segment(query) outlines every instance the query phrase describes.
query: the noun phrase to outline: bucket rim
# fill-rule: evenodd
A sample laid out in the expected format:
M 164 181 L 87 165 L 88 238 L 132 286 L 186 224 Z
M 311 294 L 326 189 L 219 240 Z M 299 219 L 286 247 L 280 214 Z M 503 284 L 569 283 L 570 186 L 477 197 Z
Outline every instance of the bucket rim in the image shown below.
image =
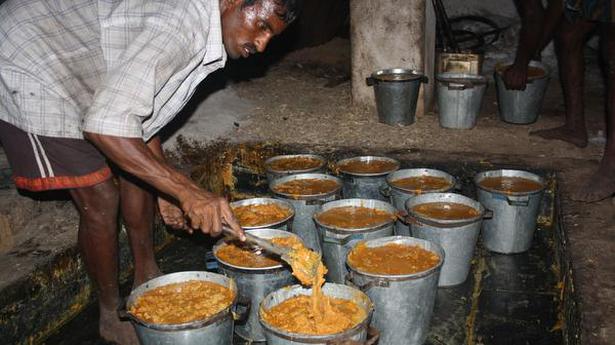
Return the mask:
M 320 173 L 304 173 L 300 174 L 297 174 L 285 176 L 277 178 L 270 183 L 269 186 L 270 191 L 276 195 L 281 196 L 286 199 L 299 200 L 310 200 L 324 198 L 337 194 L 342 190 L 343 184 L 342 180 L 339 178 L 328 174 Z M 292 180 L 297 180 L 300 179 L 314 179 L 331 180 L 335 181 L 337 185 L 335 189 L 326 193 L 298 195 L 299 194 L 290 194 L 278 192 L 273 189 L 278 185 Z
M 291 154 L 277 155 L 269 158 L 265 160 L 264 165 L 266 172 L 274 174 L 290 174 L 305 173 L 318 170 L 323 168 L 326 164 L 327 160 L 323 156 L 316 154 L 310 154 L 306 153 L 304 154 Z M 313 158 L 321 162 L 318 167 L 310 168 L 306 169 L 284 170 L 275 170 L 270 167 L 271 163 L 275 161 L 290 158 Z
M 231 316 L 231 309 L 236 303 L 239 297 L 239 291 L 234 279 L 221 274 L 205 271 L 182 271 L 163 275 L 149 280 L 132 290 L 126 301 L 126 313 L 132 322 L 138 325 L 152 330 L 169 332 L 180 331 L 203 328 L 227 318 Z M 142 294 L 153 289 L 171 284 L 184 282 L 192 280 L 199 280 L 206 281 L 222 285 L 217 282 L 208 279 L 217 278 L 227 282 L 228 286 L 224 286 L 232 291 L 234 296 L 230 304 L 219 312 L 205 319 L 198 320 L 177 324 L 154 324 L 141 319 L 129 311 L 130 308 Z M 146 286 L 149 284 L 154 284 L 167 279 L 172 279 L 169 282 L 149 288 Z M 174 281 L 176 279 L 180 279 L 183 277 L 189 277 L 189 279 Z M 206 279 L 199 279 L 201 274 Z
M 405 208 L 408 213 L 420 220 L 425 220 L 433 223 L 445 225 L 453 225 L 457 223 L 461 224 L 463 226 L 473 224 L 482 220 L 485 215 L 486 211 L 485 207 L 478 201 L 458 193 L 426 193 L 409 198 L 404 204 Z M 412 211 L 412 207 L 433 202 L 448 202 L 468 206 L 478 211 L 479 215 L 474 217 L 454 220 L 428 217 L 419 213 Z M 421 202 L 424 199 L 434 198 L 432 197 L 451 198 L 460 199 L 463 201 L 445 201 L 437 200 Z
M 442 177 L 447 179 L 451 184 L 447 187 L 421 192 L 421 194 L 428 193 L 438 193 L 447 192 L 454 189 L 456 182 L 456 178 L 452 175 L 442 170 L 435 169 L 431 168 L 410 168 L 406 169 L 401 169 L 391 173 L 386 176 L 386 182 L 388 186 L 392 189 L 399 191 L 405 194 L 417 194 L 415 190 L 405 189 L 394 185 L 393 183 L 398 175 L 415 172 L 419 173 L 418 175 L 402 176 L 397 179 L 399 179 L 407 177 L 422 176 L 429 176 Z
M 259 310 L 258 314 L 260 323 L 266 331 L 271 332 L 281 338 L 307 344 L 314 343 L 318 344 L 333 340 L 339 341 L 347 339 L 362 331 L 362 329 L 366 329 L 370 322 L 374 311 L 374 305 L 370 297 L 364 292 L 357 288 L 343 284 L 327 282 L 322 286 L 323 293 L 326 294 L 325 289 L 332 286 L 337 286 L 350 291 L 359 296 L 367 302 L 366 318 L 353 327 L 342 332 L 326 335 L 312 335 L 288 332 L 269 324 L 262 318 L 261 314 L 264 309 L 263 305 L 265 301 L 279 291 L 284 289 L 291 290 L 298 290 L 301 292 L 296 295 L 307 295 L 312 292 L 311 288 L 306 288 L 299 284 L 290 285 L 271 292 L 259 303 Z M 351 301 L 351 299 L 346 299 Z
M 402 281 L 419 279 L 430 275 L 440 270 L 445 261 L 445 251 L 440 244 L 430 241 L 413 237 L 405 236 L 390 236 L 362 241 L 356 243 L 348 252 L 345 259 L 346 264 L 350 270 L 356 273 L 370 278 L 391 281 Z M 398 275 L 375 274 L 358 269 L 351 264 L 348 259 L 351 253 L 359 243 L 372 244 L 376 243 L 379 246 L 383 246 L 390 243 L 394 243 L 412 245 L 427 244 L 434 249 L 426 249 L 424 246 L 423 249 L 433 252 L 440 257 L 438 264 L 426 270 L 410 274 Z
M 389 174 L 400 169 L 401 163 L 397 160 L 389 157 L 383 156 L 379 156 L 365 155 L 363 156 L 356 156 L 338 160 L 335 164 L 340 173 L 345 174 L 350 176 L 365 177 L 373 177 L 384 176 Z M 371 173 L 364 173 L 354 172 L 341 168 L 341 165 L 348 162 L 352 162 L 353 161 L 385 161 L 393 163 L 397 166 L 392 169 L 381 172 Z
M 344 199 L 331 201 L 324 204 L 314 213 L 312 217 L 317 225 L 327 231 L 348 235 L 373 232 L 392 225 L 396 220 L 397 211 L 390 203 L 375 199 L 351 198 L 349 199 Z M 358 206 L 374 209 L 373 207 L 363 206 L 364 202 L 378 204 L 387 209 L 387 210 L 393 217 L 389 221 L 377 223 L 367 227 L 355 228 L 345 228 L 333 225 L 322 223 L 318 218 L 318 216 L 325 212 L 336 208 Z M 331 208 L 325 209 L 326 206 Z
M 280 269 L 284 270 L 288 269 L 286 264 L 282 263 L 275 265 L 263 267 L 255 267 L 239 266 L 228 262 L 219 258 L 217 253 L 222 246 L 226 245 L 226 240 L 223 238 L 218 240 L 212 249 L 213 255 L 219 263 L 229 268 L 245 273 L 253 274 L 262 273 L 280 270 Z M 268 239 L 278 237 L 293 237 L 297 239 L 303 244 L 303 240 L 297 235 L 288 231 L 277 229 L 265 228 L 263 229 L 252 229 L 246 230 L 246 232 Z M 276 234 L 281 236 L 267 236 L 270 234 Z
M 545 179 L 541 176 L 532 172 L 523 170 L 513 169 L 496 169 L 481 172 L 475 175 L 473 181 L 476 188 L 487 192 L 501 195 L 512 196 L 523 196 L 539 194 L 543 192 L 547 188 Z M 543 186 L 539 189 L 534 191 L 526 192 L 505 192 L 491 189 L 481 186 L 480 182 L 484 179 L 488 177 L 499 177 L 497 176 L 514 177 L 518 177 L 527 178 L 539 183 Z M 514 175 L 501 175 L 504 174 L 518 174 L 520 173 L 524 176 Z
M 251 205 L 276 204 L 289 210 L 290 211 L 290 215 L 281 220 L 276 222 L 266 223 L 261 225 L 255 226 L 241 226 L 245 230 L 262 229 L 266 229 L 275 227 L 287 223 L 295 216 L 295 212 L 294 207 L 290 203 L 285 200 L 265 197 L 261 197 L 257 198 L 251 198 L 239 200 L 230 203 L 231 208 L 236 207 Z
M 424 78 L 424 74 L 420 71 L 414 69 L 398 67 L 382 69 L 376 71 L 371 74 L 371 77 L 379 82 L 404 82 L 420 80 Z M 402 75 L 408 77 L 397 79 L 386 79 L 381 77 L 385 75 Z

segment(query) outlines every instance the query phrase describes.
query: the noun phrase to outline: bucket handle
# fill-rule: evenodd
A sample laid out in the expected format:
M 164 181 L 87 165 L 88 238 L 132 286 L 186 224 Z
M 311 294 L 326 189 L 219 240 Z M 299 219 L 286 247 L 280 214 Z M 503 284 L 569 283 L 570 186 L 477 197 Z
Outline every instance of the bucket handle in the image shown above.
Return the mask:
M 428 76 L 422 75 L 420 79 L 421 82 L 427 84 L 429 83 L 429 78 L 427 77 Z
M 249 298 L 241 296 L 239 296 L 236 303 L 233 307 L 232 310 L 233 320 L 240 323 L 246 321 L 248 317 L 251 309 L 251 302 Z
M 529 196 L 515 197 L 513 197 L 507 196 L 506 199 L 509 205 L 514 206 L 521 206 L 525 207 L 529 205 Z
M 313 206 L 321 206 L 327 202 L 321 199 L 313 199 L 311 200 L 306 200 L 306 205 Z
M 373 287 L 381 287 L 386 288 L 390 287 L 390 284 L 388 280 L 375 279 L 363 285 L 357 285 L 354 281 L 354 273 L 355 272 L 351 271 L 346 275 L 344 280 L 346 285 L 352 286 L 360 290 L 365 292 Z
M 324 236 L 323 238 L 323 242 L 341 245 L 343 246 L 347 244 L 351 241 L 364 239 L 364 235 L 362 234 L 352 234 L 340 239 Z
M 407 213 L 401 210 L 398 214 L 398 219 L 402 220 L 402 222 L 408 225 L 415 225 L 419 226 L 422 225 L 426 225 L 438 228 L 455 228 L 464 226 L 472 224 L 476 222 L 476 219 L 466 221 L 462 221 L 453 223 L 438 223 L 438 222 L 426 219 L 420 219 L 413 215 Z
M 379 189 L 380 194 L 387 198 L 391 197 L 391 189 L 388 185 L 384 184 L 380 186 Z
M 338 340 L 332 341 L 325 343 L 328 345 L 373 345 L 377 343 L 380 337 L 380 331 L 373 326 L 369 326 L 367 332 L 367 337 L 366 341 L 362 342 L 354 340 L 346 339 L 348 340 Z
M 375 85 L 376 81 L 375 78 L 371 77 L 367 77 L 366 80 L 366 82 L 367 86 L 371 86 Z

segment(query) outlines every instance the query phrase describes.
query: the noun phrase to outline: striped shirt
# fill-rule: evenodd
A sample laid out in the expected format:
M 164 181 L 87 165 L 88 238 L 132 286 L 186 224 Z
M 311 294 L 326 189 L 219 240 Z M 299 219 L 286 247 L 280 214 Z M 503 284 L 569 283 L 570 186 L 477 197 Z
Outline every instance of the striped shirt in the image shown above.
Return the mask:
M 121 137 L 138 137 L 148 140 L 172 119 L 188 101 L 198 84 L 210 73 L 224 66 L 227 57 L 222 41 L 219 0 L 8 0 L 0 6 L 0 118 L 27 132 L 50 137 L 83 138 L 83 131 Z

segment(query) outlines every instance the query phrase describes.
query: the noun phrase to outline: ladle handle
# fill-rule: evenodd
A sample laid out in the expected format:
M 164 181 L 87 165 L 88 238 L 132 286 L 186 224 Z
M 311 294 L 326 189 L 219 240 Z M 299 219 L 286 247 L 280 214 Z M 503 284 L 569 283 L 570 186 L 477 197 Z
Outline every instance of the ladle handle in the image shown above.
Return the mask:
M 254 235 L 247 232 L 245 232 L 246 240 L 247 242 L 255 245 L 259 247 L 268 252 L 281 256 L 287 254 L 287 249 L 277 246 L 272 243 L 268 240 Z M 233 237 L 236 237 L 235 233 L 229 228 L 223 225 L 223 231 L 224 233 Z

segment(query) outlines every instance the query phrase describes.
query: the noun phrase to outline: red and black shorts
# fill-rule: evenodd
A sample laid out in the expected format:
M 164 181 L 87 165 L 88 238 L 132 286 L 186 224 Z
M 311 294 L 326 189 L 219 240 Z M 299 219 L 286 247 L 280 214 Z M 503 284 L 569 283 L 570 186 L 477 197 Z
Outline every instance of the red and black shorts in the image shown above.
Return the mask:
M 22 130 L 0 119 L 0 140 L 12 169 L 14 182 L 17 188 L 33 191 L 42 191 L 60 189 L 69 189 L 93 186 L 112 178 L 112 173 L 104 157 L 91 143 L 81 139 L 59 138 L 36 135 Z

